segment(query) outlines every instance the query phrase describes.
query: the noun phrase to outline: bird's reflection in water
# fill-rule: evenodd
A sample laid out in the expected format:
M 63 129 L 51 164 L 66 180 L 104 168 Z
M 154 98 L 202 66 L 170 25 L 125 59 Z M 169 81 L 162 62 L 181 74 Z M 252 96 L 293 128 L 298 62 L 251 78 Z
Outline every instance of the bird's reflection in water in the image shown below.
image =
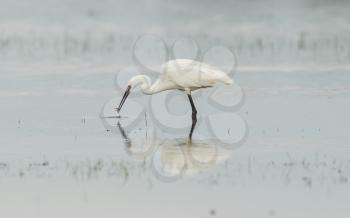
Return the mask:
M 141 159 L 149 161 L 152 171 L 157 178 L 163 181 L 170 182 L 178 180 L 184 177 L 196 174 L 207 170 L 221 163 L 230 157 L 231 151 L 226 149 L 224 144 L 218 140 L 192 140 L 188 138 L 168 139 L 162 139 L 155 137 L 153 137 L 142 142 L 142 145 L 134 144 L 133 140 L 129 138 L 121 124 L 118 121 L 118 128 L 123 138 L 128 155 L 136 159 Z

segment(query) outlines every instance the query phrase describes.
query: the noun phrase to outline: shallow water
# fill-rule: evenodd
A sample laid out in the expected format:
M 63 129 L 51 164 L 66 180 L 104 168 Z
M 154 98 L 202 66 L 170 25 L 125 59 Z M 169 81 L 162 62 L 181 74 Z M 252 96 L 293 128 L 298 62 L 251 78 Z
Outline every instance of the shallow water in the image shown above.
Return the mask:
M 163 1 L 155 0 L 144 2 L 104 0 L 99 1 L 81 0 L 33 0 L 24 2 L 0 0 L 0 217 L 107 217 L 157 217 L 161 218 L 172 217 L 349 217 L 350 175 L 349 143 L 350 51 L 348 2 L 337 0 L 331 2 L 314 0 L 266 1 L 192 1 Z M 121 113 L 122 119 L 104 118 L 100 116 L 116 116 L 115 110 L 130 76 L 141 73 L 157 76 L 160 64 L 173 57 L 203 60 L 233 74 L 237 86 L 203 90 L 194 93 L 193 97 L 198 110 L 198 120 L 192 141 L 188 139 L 191 123 L 190 105 L 186 96 L 178 91 L 163 92 L 153 96 L 143 96 L 136 92 L 131 94 Z
M 269 217 L 273 216 L 288 217 L 328 217 L 335 214 L 339 217 L 345 217 L 349 212 L 346 202 L 349 195 L 350 162 L 348 146 L 350 139 L 347 133 L 349 122 L 349 83 L 345 72 L 286 73 L 271 72 L 267 75 L 274 80 L 261 80 L 261 72 L 241 72 L 236 74 L 236 81 L 244 89 L 245 97 L 233 115 L 216 108 L 204 99 L 208 97 L 211 90 L 204 90 L 194 96 L 199 113 L 199 119 L 192 142 L 187 139 L 190 127 L 190 106 L 182 92 L 176 92 L 164 101 L 164 96 L 159 95 L 149 100 L 150 96 L 134 96 L 126 102 L 122 113 L 128 118 L 119 119 L 101 119 L 99 114 L 113 115 L 113 108 L 117 103 L 121 94 L 110 89 L 100 92 L 92 87 L 84 92 L 70 92 L 63 84 L 61 93 L 52 90 L 56 83 L 71 83 L 75 79 L 65 75 L 56 75 L 55 84 L 48 86 L 45 76 L 38 76 L 36 94 L 19 94 L 21 87 L 11 90 L 2 85 L 1 112 L 0 208 L 2 212 L 13 217 L 78 217 L 115 216 L 136 217 L 146 216 L 159 217 L 227 217 L 233 215 L 243 217 Z M 152 115 L 152 106 L 146 105 L 154 100 L 157 107 L 171 107 L 166 115 L 163 109 Z M 332 77 L 333 84 L 325 87 L 321 78 Z M 26 78 L 17 77 L 17 82 L 25 84 Z M 215 119 L 208 127 L 208 119 L 212 114 Z M 9 80 L 3 77 L 2 84 L 8 84 Z M 227 97 L 223 92 L 215 98 L 220 102 L 220 95 Z M 78 79 L 83 84 L 89 77 Z M 238 122 L 241 117 L 247 128 Z M 242 143 L 235 144 L 237 139 L 242 139 Z M 100 83 L 107 83 L 110 76 Z M 214 122 L 219 119 L 228 121 Z M 137 120 L 136 124 L 129 120 Z

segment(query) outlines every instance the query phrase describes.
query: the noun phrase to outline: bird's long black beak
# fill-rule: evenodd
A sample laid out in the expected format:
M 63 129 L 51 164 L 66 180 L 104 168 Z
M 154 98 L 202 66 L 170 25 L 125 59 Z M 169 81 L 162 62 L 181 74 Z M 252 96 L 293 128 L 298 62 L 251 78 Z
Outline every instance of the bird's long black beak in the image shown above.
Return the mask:
M 126 99 L 130 93 L 131 87 L 130 85 L 129 85 L 126 90 L 119 105 L 117 109 L 118 114 L 119 113 Z

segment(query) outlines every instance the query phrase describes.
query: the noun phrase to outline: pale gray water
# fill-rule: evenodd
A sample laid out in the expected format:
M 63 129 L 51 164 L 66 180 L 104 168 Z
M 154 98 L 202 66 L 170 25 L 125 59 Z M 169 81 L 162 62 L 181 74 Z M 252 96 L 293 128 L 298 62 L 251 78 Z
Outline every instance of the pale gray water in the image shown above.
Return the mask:
M 247 141 L 240 148 L 228 149 L 215 139 L 194 139 L 193 146 L 187 146 L 187 133 L 158 133 L 156 138 L 152 138 L 152 121 L 148 120 L 147 129 L 144 120 L 128 134 L 132 143 L 128 148 L 116 127 L 108 133 L 98 116 L 103 104 L 115 95 L 112 89 L 99 93 L 98 89 L 84 93 L 39 92 L 35 94 L 2 96 L 1 151 L 0 173 L 2 213 L 9 214 L 13 217 L 42 217 L 77 216 L 94 217 L 98 214 L 107 217 L 112 213 L 130 217 L 153 216 L 186 217 L 214 215 L 224 217 L 236 214 L 244 217 L 271 216 L 291 217 L 296 216 L 326 216 L 334 214 L 344 218 L 348 212 L 346 201 L 348 195 L 350 171 L 347 128 L 349 123 L 348 83 L 346 74 L 341 72 L 309 73 L 264 73 L 273 80 L 261 83 L 260 73 L 242 72 L 237 74 L 236 80 L 246 92 L 246 101 L 238 112 L 247 122 L 249 129 Z M 324 77 L 332 73 L 333 85 L 325 89 L 321 79 L 316 83 L 313 78 L 320 75 Z M 174 98 L 179 108 L 177 113 L 181 113 L 183 105 L 190 109 L 186 98 Z M 54 81 L 72 82 L 74 78 L 58 75 Z M 199 123 L 194 136 L 204 130 L 204 123 Z M 223 123 L 213 127 L 222 129 L 231 124 Z M 320 212 L 326 207 L 328 213 Z M 16 81 L 25 83 L 22 78 Z M 126 117 L 121 123 L 128 122 Z M 44 81 L 45 77 L 37 76 Z
M 324 1 L 266 1 L 235 1 L 218 4 L 207 1 L 173 2 L 156 0 L 146 3 L 123 1 L 49 1 L 34 0 L 26 2 L 1 1 L 0 16 L 0 217 L 215 217 L 348 217 L 350 167 L 349 150 L 350 138 L 348 132 L 350 120 L 348 113 L 350 105 L 348 2 L 339 0 L 331 3 Z M 151 97 L 134 94 L 126 102 L 121 114 L 128 117 L 119 120 L 125 134 L 124 138 L 115 119 L 100 120 L 99 114 L 112 115 L 123 92 L 116 85 L 123 89 L 130 75 L 157 69 L 156 65 L 173 56 L 190 58 L 196 56 L 196 44 L 204 60 L 230 70 L 231 64 L 236 65 L 234 78 L 238 86 L 232 99 L 225 88 L 214 95 L 221 107 L 208 100 L 214 90 L 209 88 L 193 95 L 200 117 L 190 146 L 187 137 L 190 127 L 190 105 L 183 93 L 177 91 L 162 93 Z M 133 44 L 140 35 L 142 39 L 135 50 L 136 61 L 132 58 Z M 160 38 L 164 40 L 173 53 L 167 56 Z M 226 112 L 222 105 L 233 103 L 239 105 Z M 227 49 L 235 50 L 236 60 L 232 61 Z M 226 49 L 209 50 L 218 44 Z M 232 146 L 235 139 L 242 139 L 242 143 Z

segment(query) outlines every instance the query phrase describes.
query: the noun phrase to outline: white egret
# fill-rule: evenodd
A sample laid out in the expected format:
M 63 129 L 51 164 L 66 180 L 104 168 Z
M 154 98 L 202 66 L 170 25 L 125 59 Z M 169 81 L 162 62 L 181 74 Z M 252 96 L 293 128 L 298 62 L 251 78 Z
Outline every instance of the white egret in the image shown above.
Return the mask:
M 219 83 L 230 85 L 233 84 L 233 80 L 224 72 L 218 68 L 205 63 L 187 59 L 175 59 L 167 62 L 161 66 L 162 72 L 157 80 L 151 85 L 151 79 L 145 75 L 136 75 L 129 80 L 127 88 L 116 111 L 119 113 L 123 105 L 131 90 L 138 86 L 140 86 L 143 93 L 147 95 L 151 95 L 157 93 L 167 90 L 176 89 L 184 91 L 188 96 L 192 110 L 192 126 L 190 134 L 190 139 L 192 135 L 194 127 L 197 121 L 197 111 L 191 96 L 191 92 L 198 89 L 211 87 Z

